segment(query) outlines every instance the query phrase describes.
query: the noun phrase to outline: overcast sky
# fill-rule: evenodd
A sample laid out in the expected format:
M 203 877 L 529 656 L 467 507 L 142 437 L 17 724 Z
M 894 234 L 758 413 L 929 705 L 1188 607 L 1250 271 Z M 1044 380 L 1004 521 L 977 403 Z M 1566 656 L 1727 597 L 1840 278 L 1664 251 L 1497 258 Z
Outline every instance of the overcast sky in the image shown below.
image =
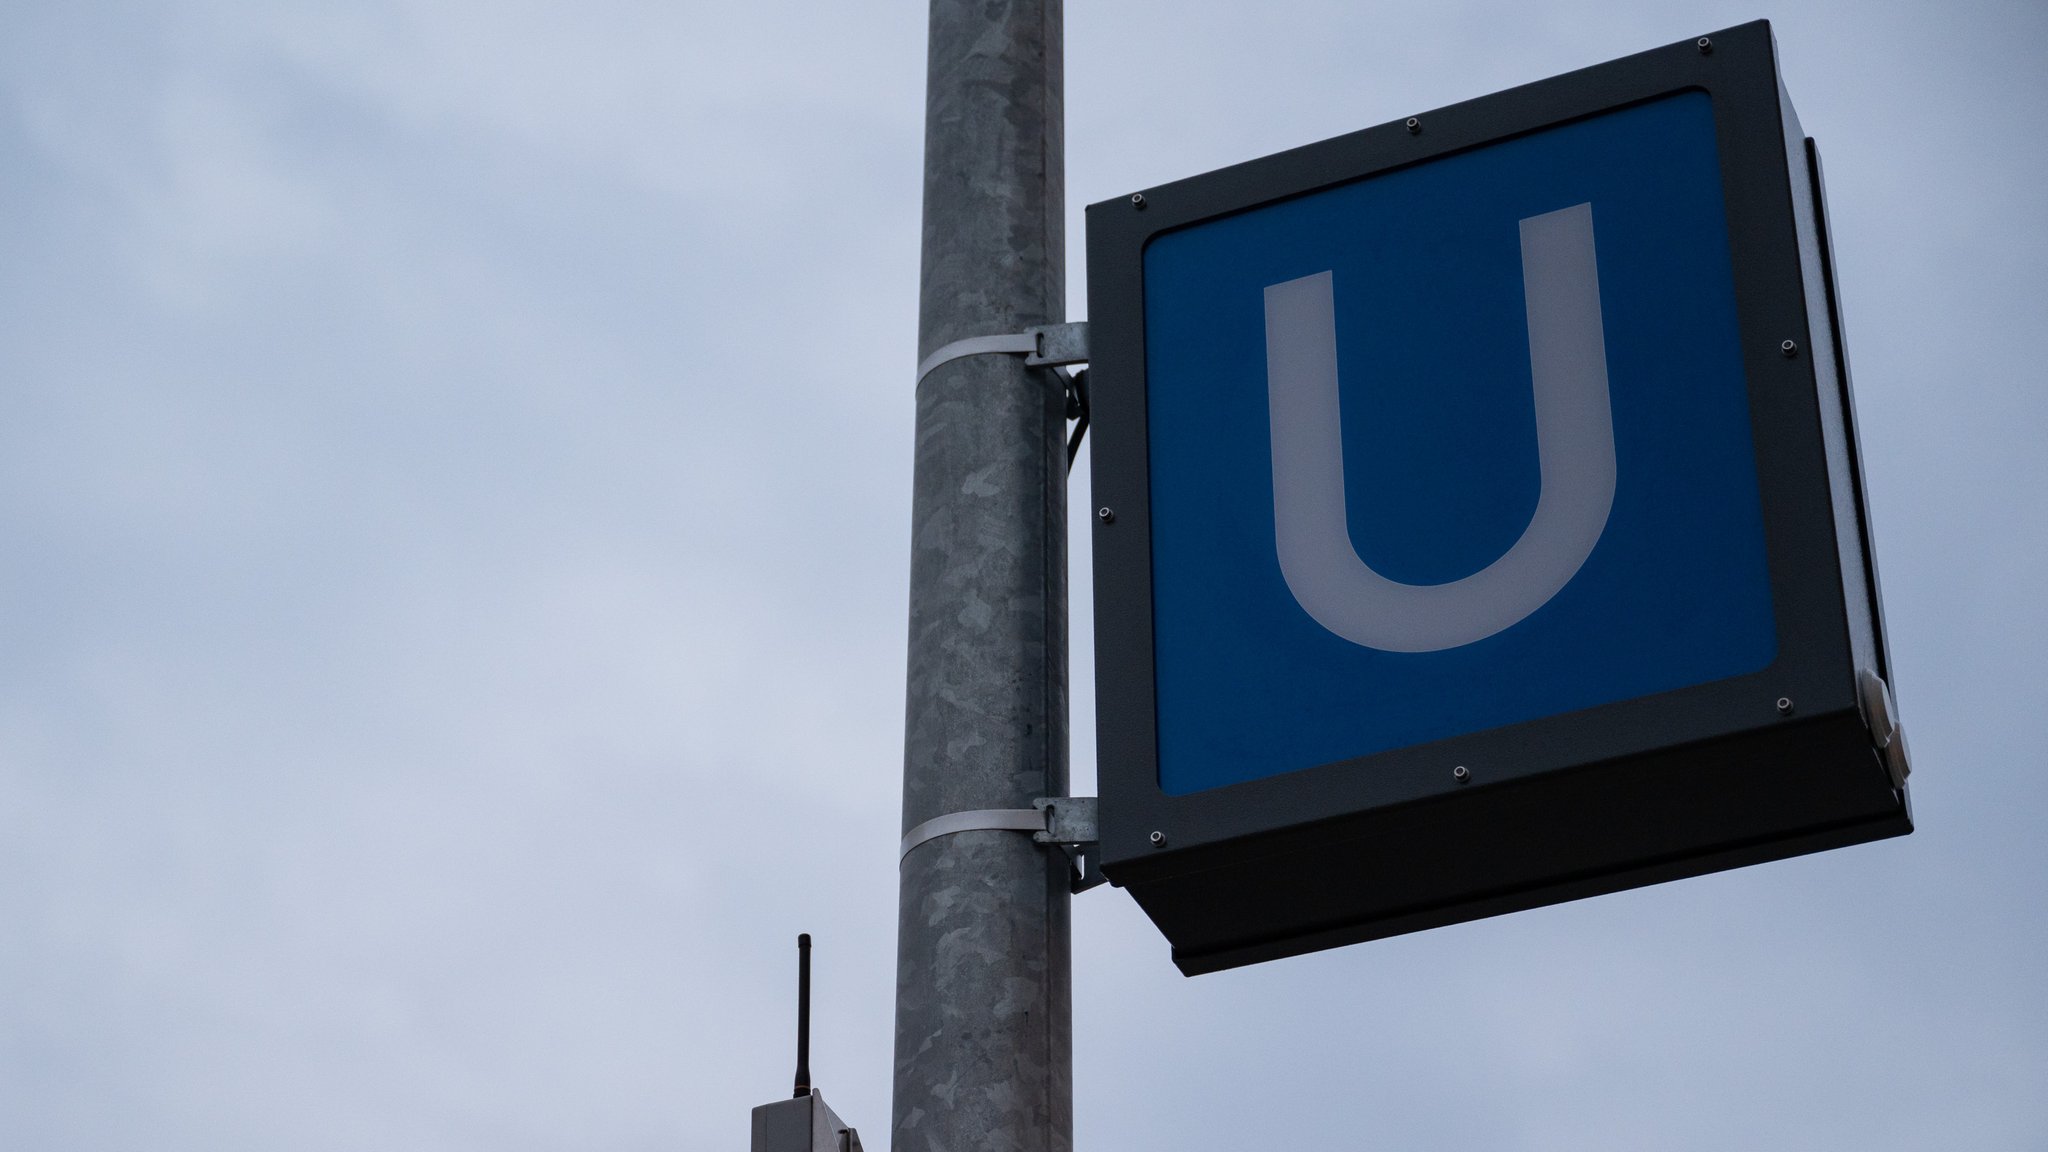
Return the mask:
M 463 0 L 0 0 L 0 1148 L 39 1151 L 741 1149 L 750 1107 L 788 1092 L 795 932 L 817 935 L 816 1079 L 839 1113 L 887 1147 L 924 49 L 921 3 Z M 1755 18 L 1775 19 L 1791 94 L 1825 154 L 1900 705 L 1915 751 L 1915 836 L 1189 980 L 1125 893 L 1102 888 L 1075 901 L 1077 1149 L 2048 1149 L 2048 606 L 2048 399 L 2039 344 L 2048 328 L 2048 8 L 2036 1 L 1911 4 L 1076 1 L 1067 16 L 1071 315 L 1083 316 L 1082 204 Z M 1076 789 L 1094 791 L 1086 532 L 1075 536 Z

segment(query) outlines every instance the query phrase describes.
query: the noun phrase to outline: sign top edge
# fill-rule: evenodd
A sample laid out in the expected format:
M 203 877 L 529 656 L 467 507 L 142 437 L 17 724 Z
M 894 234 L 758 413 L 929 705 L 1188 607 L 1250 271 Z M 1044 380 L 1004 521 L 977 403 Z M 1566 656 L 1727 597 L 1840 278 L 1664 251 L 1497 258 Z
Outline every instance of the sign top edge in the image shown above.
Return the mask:
M 1091 227 L 1123 220 L 1147 236 L 1215 216 L 1211 196 L 1199 194 L 1219 183 L 1286 183 L 1298 186 L 1273 190 L 1273 200 L 1435 159 L 1485 143 L 1585 117 L 1626 104 L 1689 88 L 1714 89 L 1715 81 L 1698 76 L 1698 61 L 1717 56 L 1762 61 L 1776 86 L 1777 48 L 1769 19 L 1757 20 L 1641 51 L 1224 166 L 1087 204 Z M 1652 91 L 1623 96 L 1613 90 L 1615 79 L 1632 79 L 1645 67 L 1668 68 L 1671 74 Z M 1361 163 L 1362 159 L 1404 139 L 1415 142 L 1407 154 L 1380 155 Z M 1302 180 L 1305 170 L 1331 168 L 1327 179 Z M 1530 116 L 1530 104 L 1547 106 Z M 1141 218 L 1132 207 L 1150 209 Z

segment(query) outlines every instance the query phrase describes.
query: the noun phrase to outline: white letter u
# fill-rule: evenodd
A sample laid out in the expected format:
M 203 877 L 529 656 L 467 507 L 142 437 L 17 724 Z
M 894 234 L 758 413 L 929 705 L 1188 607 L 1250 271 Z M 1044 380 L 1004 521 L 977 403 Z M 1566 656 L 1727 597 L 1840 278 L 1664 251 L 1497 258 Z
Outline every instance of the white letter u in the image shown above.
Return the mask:
M 1434 652 L 1480 641 L 1514 625 L 1551 600 L 1577 573 L 1604 532 L 1615 493 L 1616 467 L 1591 206 L 1583 203 L 1519 221 L 1541 491 L 1531 521 L 1514 545 L 1485 569 L 1443 585 L 1413 585 L 1386 579 L 1361 560 L 1349 538 L 1344 481 L 1332 277 L 1327 271 L 1264 289 L 1277 551 L 1282 573 L 1297 602 L 1324 628 L 1358 645 L 1395 652 Z

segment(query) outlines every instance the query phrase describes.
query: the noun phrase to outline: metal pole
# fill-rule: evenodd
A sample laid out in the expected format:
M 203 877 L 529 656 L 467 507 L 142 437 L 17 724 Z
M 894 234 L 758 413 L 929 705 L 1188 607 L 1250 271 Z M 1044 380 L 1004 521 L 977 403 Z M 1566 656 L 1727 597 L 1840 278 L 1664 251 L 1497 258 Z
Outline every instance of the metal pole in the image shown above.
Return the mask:
M 1067 793 L 1064 386 L 1052 371 L 1025 367 L 1020 356 L 984 355 L 948 362 L 923 380 L 917 398 L 903 829 L 955 811 L 1028 807 L 1034 798 Z M 900 1152 L 1071 1151 L 1070 899 L 1065 858 L 1016 831 L 971 831 L 940 837 L 913 849 L 901 864 L 892 1147 Z M 951 341 L 1065 321 L 1061 0 L 930 0 L 919 357 Z

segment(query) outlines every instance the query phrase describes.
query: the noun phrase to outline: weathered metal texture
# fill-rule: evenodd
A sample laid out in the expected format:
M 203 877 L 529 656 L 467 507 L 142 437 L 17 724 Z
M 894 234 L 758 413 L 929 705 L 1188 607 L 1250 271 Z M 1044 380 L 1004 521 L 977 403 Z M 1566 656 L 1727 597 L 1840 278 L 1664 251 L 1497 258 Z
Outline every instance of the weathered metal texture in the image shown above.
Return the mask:
M 1057 374 L 1014 355 L 979 355 L 944 363 L 919 383 L 917 401 L 903 830 L 956 810 L 1030 808 L 1032 799 L 1066 794 L 1067 764 L 1064 386 Z M 987 830 L 947 835 L 916 846 L 902 861 L 892 1145 L 898 1152 L 1067 1151 L 1071 1148 L 1071 1050 L 1068 862 L 1017 831 Z M 959 339 L 1065 321 L 1061 0 L 931 0 L 919 356 Z

